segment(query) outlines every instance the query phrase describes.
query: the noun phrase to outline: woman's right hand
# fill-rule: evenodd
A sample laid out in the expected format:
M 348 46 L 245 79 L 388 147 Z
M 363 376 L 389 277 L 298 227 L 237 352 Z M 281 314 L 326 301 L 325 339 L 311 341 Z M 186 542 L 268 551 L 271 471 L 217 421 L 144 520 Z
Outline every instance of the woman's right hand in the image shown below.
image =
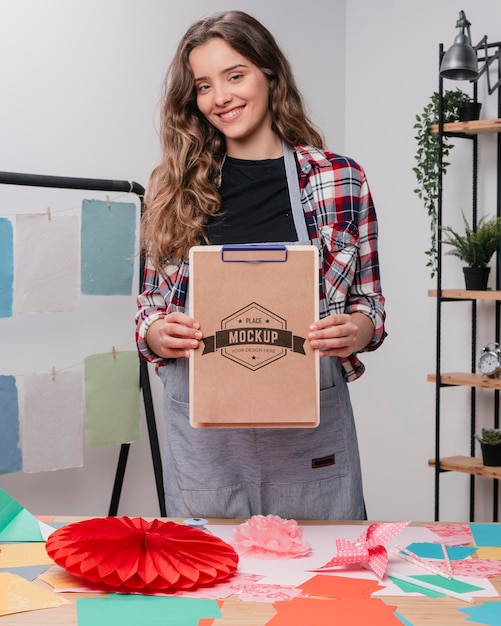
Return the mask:
M 190 349 L 196 349 L 202 337 L 199 323 L 192 318 L 185 314 L 180 312 L 176 312 L 165 315 L 165 317 L 157 320 L 151 324 L 146 334 L 146 341 L 150 349 L 157 355 L 163 358 L 176 358 L 183 357 L 188 358 L 190 353 Z

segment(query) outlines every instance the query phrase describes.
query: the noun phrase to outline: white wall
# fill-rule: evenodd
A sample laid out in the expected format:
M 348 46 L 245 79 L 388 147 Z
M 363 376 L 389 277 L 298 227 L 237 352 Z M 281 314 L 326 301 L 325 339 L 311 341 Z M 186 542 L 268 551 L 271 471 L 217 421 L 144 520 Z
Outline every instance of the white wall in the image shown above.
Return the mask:
M 434 371 L 435 300 L 427 297 L 427 291 L 435 286 L 426 267 L 425 251 L 429 246 L 429 224 L 426 211 L 412 190 L 417 186 L 413 171 L 415 146 L 413 126 L 416 114 L 421 112 L 433 91 L 438 90 L 438 49 L 440 41 L 448 48 L 458 32 L 455 25 L 460 9 L 464 10 L 471 24 L 472 38 L 475 44 L 486 33 L 493 42 L 501 39 L 501 5 L 488 0 L 444 1 L 348 0 L 347 7 L 346 125 L 345 144 L 347 152 L 364 164 L 378 209 L 383 286 L 387 300 L 389 338 L 381 350 L 366 357 L 367 375 L 351 387 L 357 416 L 369 515 L 375 519 L 429 519 L 433 517 L 433 470 L 427 467 L 427 460 L 434 457 L 434 385 L 426 381 L 427 374 Z M 451 156 L 453 163 L 445 180 L 444 222 L 459 224 L 461 208 L 468 209 L 471 180 L 470 146 L 457 141 Z M 443 393 L 443 455 L 469 454 L 468 400 L 464 389 L 449 389 Z M 443 367 L 449 371 L 468 370 L 470 343 L 464 313 L 467 304 L 445 305 Z M 441 519 L 468 520 L 468 476 L 451 473 L 441 477 Z M 495 205 L 486 185 L 494 192 L 493 136 L 480 139 L 480 162 L 489 172 L 480 176 L 479 213 L 495 214 Z M 463 286 L 460 262 L 447 256 L 444 265 L 444 287 Z M 489 497 L 491 481 L 478 479 L 478 519 L 491 516 Z M 485 77 L 479 82 L 479 100 L 484 103 L 483 117 L 496 117 L 497 95 L 486 96 Z M 469 83 L 445 81 L 445 88 L 470 90 Z M 486 307 L 480 305 L 478 314 L 487 315 Z
M 165 69 L 180 36 L 191 22 L 208 13 L 229 8 L 248 10 L 266 23 L 290 56 L 298 81 L 311 105 L 312 116 L 325 132 L 330 147 L 355 158 L 366 168 L 379 216 L 383 286 L 387 299 L 389 338 L 380 350 L 363 358 L 368 368 L 364 377 L 351 386 L 358 424 L 369 518 L 426 520 L 433 517 L 433 470 L 426 465 L 434 450 L 434 388 L 425 378 L 434 368 L 435 302 L 426 295 L 433 286 L 423 253 L 428 247 L 428 218 L 414 190 L 414 120 L 438 85 L 438 43 L 452 44 L 459 8 L 467 12 L 475 42 L 485 33 L 493 40 L 500 40 L 501 7 L 489 0 L 467 0 L 460 6 L 451 0 L 434 1 L 360 0 L 320 0 L 306 7 L 296 0 L 200 1 L 183 4 L 157 0 L 73 0 L 3 0 L 0 11 L 0 170 L 86 177 L 132 179 L 144 184 L 158 154 L 155 110 Z M 107 510 L 118 449 L 87 450 L 85 468 L 33 475 L 20 474 L 0 476 L 0 485 L 35 513 L 104 514 Z M 119 514 L 156 515 L 158 511 L 146 438 L 132 447 Z M 447 454 L 468 453 L 466 401 L 460 389 L 447 404 Z M 442 519 L 468 519 L 467 477 L 453 474 L 442 477 Z M 451 216 L 467 203 L 470 166 L 464 150 L 459 146 L 447 181 Z M 452 370 L 468 348 L 464 335 L 465 320 L 454 308 L 445 331 L 454 353 L 448 357 Z M 0 216 L 13 210 L 14 191 L 0 186 Z M 493 140 L 484 138 L 486 173 L 481 184 L 491 182 Z M 23 332 L 17 341 L 27 360 L 33 355 L 43 362 L 36 345 L 26 343 Z M 460 285 L 460 268 L 450 259 L 447 266 L 451 283 Z M 495 115 L 495 96 L 481 96 L 487 106 L 482 116 Z M 494 209 L 489 191 L 480 193 L 488 214 Z M 160 386 L 153 379 L 160 428 Z M 126 326 L 133 311 L 126 305 L 121 322 Z M 0 356 L 0 373 L 11 373 L 9 364 Z M 22 202 L 45 202 L 46 196 L 31 196 Z M 28 337 L 32 320 L 26 319 Z M 0 338 L 5 329 L 0 319 Z M 58 335 L 54 344 L 65 342 Z
M 199 0 L 184 5 L 167 0 L 45 0 L 4 0 L 0 6 L 0 171 L 128 180 L 145 184 L 158 155 L 157 104 L 165 71 L 180 37 L 192 22 L 215 11 L 237 8 L 251 12 L 270 28 L 294 65 L 296 77 L 309 102 L 312 116 L 339 150 L 342 146 L 344 127 L 344 2 L 337 0 L 320 7 L 322 18 L 313 30 L 304 30 L 303 8 L 300 2 L 256 0 L 230 2 Z M 24 315 L 14 319 L 0 319 L 0 375 L 16 374 L 22 391 L 23 374 L 42 373 L 82 361 L 87 354 L 110 349 L 112 344 L 122 346 L 133 339 L 134 298 L 100 300 L 101 312 L 92 318 L 86 304 L 78 315 Z M 0 485 L 35 513 L 104 515 L 108 511 L 119 448 L 86 449 L 84 468 L 36 474 L 20 473 L 0 476 Z M 142 440 L 131 447 L 119 514 L 156 516 L 159 512 L 145 427 Z M 0 216 L 32 211 L 59 210 L 78 206 L 81 196 L 104 198 L 105 194 L 19 188 L 0 185 Z M 159 429 L 162 438 L 161 385 L 153 373 L 152 378 Z M 325 59 L 335 58 L 326 82 Z M 294 14 L 298 19 L 283 19 Z

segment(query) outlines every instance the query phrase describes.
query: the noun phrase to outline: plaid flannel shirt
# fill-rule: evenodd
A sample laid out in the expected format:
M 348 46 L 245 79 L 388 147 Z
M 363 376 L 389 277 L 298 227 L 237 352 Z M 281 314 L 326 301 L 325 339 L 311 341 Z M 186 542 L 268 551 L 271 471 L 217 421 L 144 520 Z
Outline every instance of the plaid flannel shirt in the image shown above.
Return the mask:
M 351 159 L 307 146 L 294 146 L 299 166 L 301 199 L 311 242 L 318 247 L 321 261 L 319 280 L 320 318 L 330 314 L 362 312 L 372 320 L 375 330 L 374 336 L 364 351 L 374 351 L 383 341 L 386 335 L 384 324 L 385 320 L 384 299 L 381 291 L 377 243 L 377 221 L 371 195 L 363 169 Z M 167 362 L 150 351 L 145 339 L 148 328 L 152 322 L 174 311 L 184 311 L 188 285 L 189 267 L 187 258 L 178 265 L 167 265 L 160 275 L 147 257 L 145 266 L 143 290 L 138 297 L 138 311 L 136 317 L 136 339 L 139 352 L 143 358 L 160 366 Z M 365 368 L 356 353 L 341 359 L 346 380 L 351 381 L 362 375 Z

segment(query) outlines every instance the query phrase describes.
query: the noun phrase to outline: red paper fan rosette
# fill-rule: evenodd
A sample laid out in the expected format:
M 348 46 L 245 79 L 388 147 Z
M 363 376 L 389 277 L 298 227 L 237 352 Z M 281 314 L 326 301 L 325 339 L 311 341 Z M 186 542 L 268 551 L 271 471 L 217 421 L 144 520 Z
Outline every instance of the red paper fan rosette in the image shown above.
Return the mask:
M 202 530 L 173 522 L 156 520 L 149 522 L 141 518 L 107 517 L 74 522 L 57 530 L 50 535 L 46 543 L 47 552 L 54 562 L 72 574 L 91 582 L 106 586 L 116 591 L 131 591 L 152 592 L 186 589 L 199 585 L 204 585 L 225 579 L 237 569 L 238 555 L 232 547 L 220 539 Z

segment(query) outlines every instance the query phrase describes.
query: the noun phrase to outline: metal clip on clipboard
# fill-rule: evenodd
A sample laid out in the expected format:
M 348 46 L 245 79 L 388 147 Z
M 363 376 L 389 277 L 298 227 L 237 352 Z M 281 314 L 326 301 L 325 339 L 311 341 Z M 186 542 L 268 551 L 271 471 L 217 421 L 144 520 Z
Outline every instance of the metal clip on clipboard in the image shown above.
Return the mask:
M 252 263 L 275 262 L 286 262 L 288 258 L 288 250 L 286 245 L 282 244 L 228 244 L 221 247 L 221 258 L 222 262 L 239 262 Z

